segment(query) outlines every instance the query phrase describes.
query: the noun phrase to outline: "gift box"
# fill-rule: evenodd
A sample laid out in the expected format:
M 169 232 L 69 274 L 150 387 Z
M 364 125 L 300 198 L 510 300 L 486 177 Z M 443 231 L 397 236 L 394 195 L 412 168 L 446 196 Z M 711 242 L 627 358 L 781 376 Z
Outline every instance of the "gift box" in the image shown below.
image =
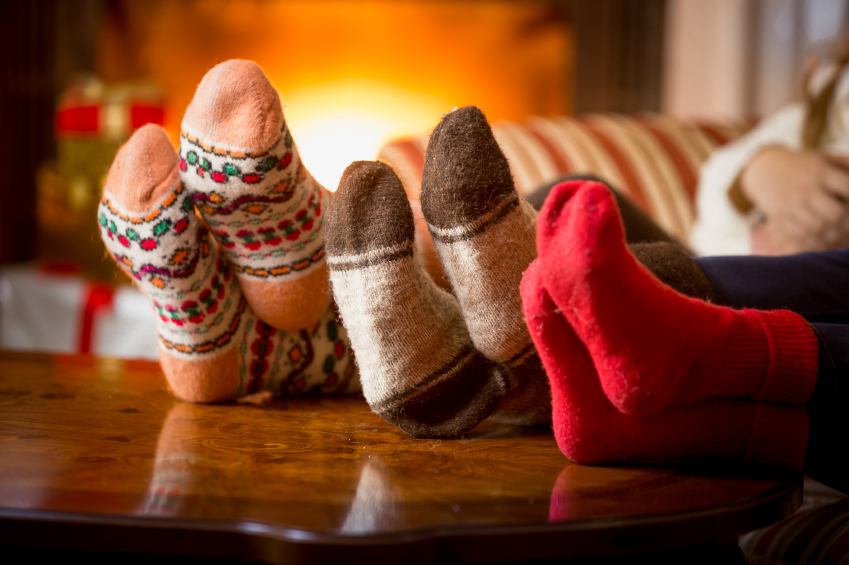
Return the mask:
M 64 90 L 58 100 L 55 118 L 55 132 L 57 144 L 57 159 L 42 163 L 36 178 L 37 191 L 38 257 L 48 268 L 79 273 L 86 277 L 117 282 L 126 280 L 106 257 L 97 233 L 96 212 L 103 183 L 110 164 L 120 146 L 135 130 L 147 123 L 164 124 L 163 96 L 159 87 L 147 82 L 107 84 L 92 76 L 82 76 Z

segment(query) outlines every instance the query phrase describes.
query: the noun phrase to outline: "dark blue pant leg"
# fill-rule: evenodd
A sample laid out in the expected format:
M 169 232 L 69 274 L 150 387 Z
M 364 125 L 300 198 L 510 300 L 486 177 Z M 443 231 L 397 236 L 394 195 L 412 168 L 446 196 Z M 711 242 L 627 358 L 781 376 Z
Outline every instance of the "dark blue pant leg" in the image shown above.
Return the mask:
M 720 304 L 738 308 L 775 309 L 784 308 L 797 312 L 812 324 L 818 335 L 820 355 L 815 393 L 807 404 L 810 426 L 804 470 L 810 477 L 849 494 L 849 450 L 847 444 L 849 433 L 849 291 L 849 249 L 777 257 L 717 257 L 697 258 L 696 262 L 706 275 Z
M 734 257 L 708 257 L 696 258 L 697 263 L 710 282 L 719 304 L 739 308 L 772 309 L 788 309 L 798 313 L 810 322 L 839 323 L 849 323 L 849 248 L 829 251 L 777 257 L 744 256 Z

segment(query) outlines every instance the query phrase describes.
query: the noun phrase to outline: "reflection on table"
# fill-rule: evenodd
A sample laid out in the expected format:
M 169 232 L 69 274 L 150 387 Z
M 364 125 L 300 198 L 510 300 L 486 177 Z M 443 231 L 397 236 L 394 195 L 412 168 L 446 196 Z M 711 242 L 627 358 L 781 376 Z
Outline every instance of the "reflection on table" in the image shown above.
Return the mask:
M 343 551 L 369 559 L 391 550 L 399 560 L 410 552 L 429 551 L 435 561 L 465 552 L 490 559 L 545 559 L 616 553 L 736 539 L 736 535 L 788 515 L 799 505 L 801 477 L 784 472 L 697 467 L 591 467 L 572 464 L 559 452 L 550 429 L 513 427 L 487 423 L 463 437 L 449 440 L 415 440 L 374 415 L 361 397 L 291 398 L 263 406 L 186 404 L 169 396 L 157 364 L 79 356 L 55 356 L 0 352 L 0 532 L 25 531 L 49 540 L 45 515 L 67 531 L 78 522 L 82 529 L 68 542 L 76 548 L 120 551 L 127 542 L 151 552 L 288 562 L 317 558 L 317 551 Z M 181 541 L 159 548 L 162 527 L 178 531 Z M 122 533 L 105 536 L 98 529 L 117 525 Z M 254 539 L 247 554 L 244 538 Z

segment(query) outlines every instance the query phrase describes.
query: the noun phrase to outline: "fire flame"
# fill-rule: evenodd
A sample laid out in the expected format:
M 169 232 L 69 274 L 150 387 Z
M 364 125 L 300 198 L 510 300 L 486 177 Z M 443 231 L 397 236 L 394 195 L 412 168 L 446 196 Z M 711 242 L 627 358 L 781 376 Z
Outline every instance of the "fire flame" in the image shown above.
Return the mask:
M 328 84 L 303 86 L 284 93 L 285 115 L 306 166 L 318 180 L 331 191 L 335 190 L 345 168 L 354 160 L 375 160 L 379 148 L 395 138 L 425 136 L 441 113 L 449 110 L 449 101 L 408 90 L 389 83 L 364 79 L 352 79 Z

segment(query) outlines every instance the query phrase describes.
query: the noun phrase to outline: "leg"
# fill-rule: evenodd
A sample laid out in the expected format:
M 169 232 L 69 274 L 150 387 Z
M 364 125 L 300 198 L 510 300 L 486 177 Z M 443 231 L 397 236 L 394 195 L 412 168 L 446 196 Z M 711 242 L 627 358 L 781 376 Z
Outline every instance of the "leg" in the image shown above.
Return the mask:
M 542 207 L 545 200 L 554 187 L 564 182 L 579 180 L 600 182 L 609 188 L 614 197 L 621 216 L 627 243 L 631 244 L 656 242 L 679 243 L 626 196 L 602 179 L 593 175 L 581 174 L 568 175 L 537 189 L 525 198 L 538 212 Z
M 604 463 L 698 459 L 725 459 L 739 462 L 775 464 L 801 469 L 808 429 L 807 414 L 804 407 L 793 407 L 741 399 L 712 398 L 669 407 L 649 417 L 634 417 L 621 413 L 606 398 L 589 352 L 546 290 L 545 267 L 539 258 L 526 270 L 521 289 L 525 317 L 551 383 L 554 429 L 559 446 L 566 456 L 578 463 Z
M 109 252 L 150 301 L 157 315 L 161 365 L 173 393 L 184 400 L 199 402 L 227 401 L 247 393 L 269 390 L 281 395 L 311 392 L 343 392 L 359 388 L 344 331 L 336 324 L 332 310 L 323 312 L 319 325 L 297 332 L 281 332 L 256 319 L 226 259 L 222 257 L 193 208 L 194 194 L 180 183 L 177 156 L 164 131 L 153 125 L 140 128 L 118 153 L 109 172 L 98 214 L 101 236 Z
M 301 330 L 316 323 L 328 304 L 324 247 L 323 213 L 329 201 L 329 193 L 314 180 L 302 163 L 285 121 L 279 96 L 257 65 L 248 61 L 232 60 L 215 66 L 202 80 L 182 122 L 180 168 L 183 182 L 194 193 L 195 203 L 216 240 L 230 261 L 248 302 L 261 319 L 272 326 L 286 330 Z
M 526 197 L 528 202 L 537 210 L 541 209 L 545 200 L 555 186 L 568 181 L 593 181 L 602 183 L 610 190 L 614 197 L 621 217 L 626 241 L 638 260 L 663 282 L 685 295 L 710 301 L 717 302 L 708 280 L 691 257 L 692 253 L 678 243 L 627 197 L 603 180 L 593 175 L 577 174 L 566 176 L 535 191 Z
M 625 196 L 602 180 L 591 175 L 570 175 L 538 189 L 526 197 L 538 211 L 555 185 L 570 180 L 592 180 L 604 183 L 613 193 L 622 218 L 626 241 L 639 260 L 659 278 L 680 292 L 731 307 L 769 310 L 776 309 L 788 309 L 799 314 L 809 321 L 840 324 L 849 323 L 849 293 L 842 290 L 849 287 L 849 248 L 779 257 L 740 256 L 720 257 L 698 257 L 687 261 L 677 248 L 661 245 L 649 246 L 635 244 L 661 242 L 674 243 L 674 239 Z M 698 269 L 693 268 L 693 260 Z
M 830 251 L 775 257 L 711 257 L 695 258 L 696 262 L 709 281 L 719 303 L 736 308 L 773 309 L 784 308 L 794 311 L 809 321 L 840 324 L 849 322 L 849 295 L 846 291 L 849 286 L 849 249 L 844 248 Z
M 489 359 L 509 368 L 510 389 L 494 418 L 515 424 L 532 425 L 550 421 L 550 395 L 546 377 L 522 316 L 519 289 L 522 274 L 536 255 L 535 237 L 536 213 L 516 192 L 509 166 L 495 139 L 483 113 L 476 107 L 464 107 L 447 114 L 431 134 L 424 166 L 421 202 L 422 210 L 443 266 L 449 278 L 475 348 Z
M 805 403 L 813 391 L 817 361 L 817 345 L 812 330 L 802 318 L 790 311 L 740 311 L 716 306 L 681 295 L 659 281 L 640 265 L 625 245 L 621 222 L 609 190 L 596 183 L 566 183 L 555 188 L 541 212 L 537 238 L 545 286 L 588 348 L 608 398 L 623 412 L 644 415 L 655 413 L 672 403 L 681 403 L 711 396 L 747 396 L 775 402 Z
M 454 436 L 472 428 L 496 409 L 505 393 L 506 384 L 500 368 L 473 348 L 456 299 L 438 287 L 424 271 L 414 253 L 414 226 L 412 213 L 401 182 L 388 165 L 362 161 L 351 164 L 344 173 L 327 215 L 327 246 L 331 285 L 358 361 L 365 396 L 374 412 L 413 436 L 430 437 Z

